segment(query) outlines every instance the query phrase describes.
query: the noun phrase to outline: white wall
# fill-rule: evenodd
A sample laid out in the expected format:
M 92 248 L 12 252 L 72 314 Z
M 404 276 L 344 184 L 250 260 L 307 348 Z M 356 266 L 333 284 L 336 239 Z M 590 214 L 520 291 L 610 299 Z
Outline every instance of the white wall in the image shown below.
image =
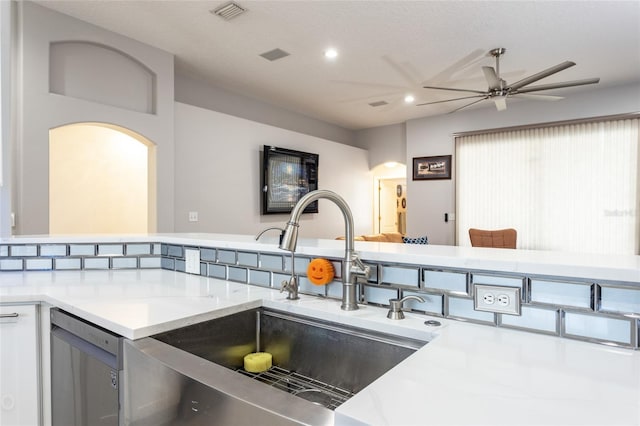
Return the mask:
M 178 69 L 175 78 L 175 101 L 184 103 L 204 108 L 293 131 L 354 146 L 355 142 L 355 132 L 311 117 L 235 93 L 220 87 L 214 86 L 191 76 L 187 76 Z
M 369 151 L 369 165 L 372 169 L 386 162 L 396 162 L 407 165 L 406 160 L 406 136 L 405 123 L 396 124 L 361 130 L 356 132 L 356 145 Z
M 48 156 L 49 129 L 72 123 L 85 122 L 113 123 L 134 131 L 156 144 L 158 177 L 157 182 L 157 222 L 159 231 L 173 231 L 173 176 L 174 72 L 173 55 L 149 46 L 29 2 L 19 2 L 19 51 L 17 84 L 18 90 L 18 129 L 14 162 L 16 179 L 13 186 L 13 209 L 16 213 L 16 234 L 39 234 L 48 232 L 49 189 L 48 180 Z M 87 80 L 74 87 L 94 87 L 97 91 L 82 99 L 50 92 L 50 43 L 62 41 L 81 41 L 107 47 L 135 59 L 155 75 L 154 113 L 139 112 L 125 107 L 127 103 L 100 102 L 93 95 L 98 94 L 98 99 L 110 97 L 110 88 L 119 84 L 124 87 L 130 73 L 117 64 L 107 61 L 94 65 L 106 79 L 97 80 L 92 72 L 70 74 Z
M 270 226 L 283 226 L 288 219 L 288 214 L 261 215 L 260 180 L 260 152 L 265 144 L 319 154 L 319 188 L 335 191 L 345 199 L 353 212 L 356 235 L 370 233 L 372 228 L 372 178 L 369 171 L 367 151 L 343 144 L 177 102 L 175 106 L 175 232 L 210 232 L 255 234 Z M 344 234 L 344 222 L 338 208 L 329 201 L 320 199 L 319 214 L 304 214 L 300 225 L 300 236 L 312 238 L 334 238 Z M 198 211 L 199 222 L 188 222 L 189 211 Z
M 540 102 L 532 101 L 510 102 L 507 111 L 497 112 L 489 101 L 487 107 L 475 110 L 463 111 L 448 115 L 411 120 L 406 123 L 408 190 L 411 200 L 407 213 L 408 235 L 415 235 L 427 233 L 431 244 L 455 245 L 455 222 L 444 223 L 444 213 L 455 213 L 455 157 L 451 180 L 412 181 L 412 158 L 426 156 L 455 154 L 453 134 L 459 132 L 487 129 L 625 113 L 640 111 L 640 84 L 601 88 L 581 93 L 566 91 L 566 99 L 556 102 Z
M 0 237 L 10 236 L 11 230 L 11 192 L 10 188 L 12 183 L 11 174 L 12 169 L 11 162 L 11 129 L 14 116 L 11 112 L 13 102 L 11 81 L 12 71 L 12 41 L 15 36 L 15 29 L 12 2 L 0 1 L 0 8 Z

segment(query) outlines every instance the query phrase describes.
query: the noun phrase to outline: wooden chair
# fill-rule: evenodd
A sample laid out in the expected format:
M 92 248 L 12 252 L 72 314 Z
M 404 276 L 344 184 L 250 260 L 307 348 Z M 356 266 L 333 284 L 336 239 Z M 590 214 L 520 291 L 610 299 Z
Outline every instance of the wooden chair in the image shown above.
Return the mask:
M 505 248 L 516 249 L 517 231 L 513 228 L 497 230 L 485 230 L 470 228 L 469 231 L 469 236 L 473 247 L 482 247 Z

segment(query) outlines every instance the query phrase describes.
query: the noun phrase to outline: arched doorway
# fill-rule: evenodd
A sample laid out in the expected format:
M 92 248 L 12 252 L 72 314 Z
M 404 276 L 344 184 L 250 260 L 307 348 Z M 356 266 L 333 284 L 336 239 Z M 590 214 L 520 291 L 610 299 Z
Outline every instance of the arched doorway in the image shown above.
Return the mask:
M 122 127 L 98 123 L 77 123 L 50 129 L 49 136 L 49 228 L 50 234 L 111 234 L 155 232 L 156 225 L 155 196 L 155 146 L 147 139 Z
M 378 233 L 387 232 L 399 232 L 403 234 L 406 232 L 406 166 L 402 164 L 395 163 L 391 164 L 382 164 L 373 168 L 374 186 L 374 232 Z

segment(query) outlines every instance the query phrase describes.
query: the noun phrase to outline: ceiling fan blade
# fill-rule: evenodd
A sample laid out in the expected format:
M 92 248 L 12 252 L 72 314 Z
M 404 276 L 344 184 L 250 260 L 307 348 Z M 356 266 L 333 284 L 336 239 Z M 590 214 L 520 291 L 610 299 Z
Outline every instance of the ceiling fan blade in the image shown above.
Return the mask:
M 582 85 L 595 84 L 599 82 L 600 78 L 593 78 L 591 79 L 587 79 L 556 83 L 541 85 L 519 89 L 514 93 L 512 89 L 512 93 L 516 94 L 555 89 Z
M 471 67 L 483 58 L 485 52 L 481 49 L 477 49 L 470 53 L 430 78 L 429 81 L 450 81 L 453 77 L 466 69 L 467 70 L 464 74 L 470 70 L 476 71 Z
M 471 106 L 484 100 L 489 99 L 489 96 L 486 96 L 481 99 L 477 100 L 458 108 L 451 111 L 446 114 L 450 114 L 459 111 L 463 109 Z
M 484 91 L 472 90 L 467 89 L 451 88 L 442 87 L 430 86 L 423 86 L 424 88 L 431 89 L 443 90 L 456 91 L 474 93 L 476 93 L 485 95 L 488 94 Z
M 493 99 L 495 104 L 498 111 L 502 111 L 507 109 L 506 98 L 505 96 L 500 96 L 498 97 L 494 97 Z
M 522 87 L 549 76 L 563 70 L 576 65 L 574 62 L 566 61 L 562 63 L 547 69 L 531 76 L 525 78 L 509 86 L 510 90 L 517 90 Z
M 555 101 L 560 100 L 565 98 L 560 96 L 547 95 L 531 94 L 523 93 L 519 93 L 514 95 L 510 95 L 510 97 L 513 97 L 523 99 L 539 100 L 548 101 Z
M 496 90 L 501 89 L 501 80 L 497 75 L 495 70 L 493 67 L 483 66 L 482 69 L 488 84 L 490 90 Z
M 463 97 L 437 101 L 424 103 L 416 104 L 416 106 L 421 106 L 435 104 L 448 102 L 466 99 L 481 97 L 486 97 L 486 95 L 482 94 L 484 95 L 478 95 Z

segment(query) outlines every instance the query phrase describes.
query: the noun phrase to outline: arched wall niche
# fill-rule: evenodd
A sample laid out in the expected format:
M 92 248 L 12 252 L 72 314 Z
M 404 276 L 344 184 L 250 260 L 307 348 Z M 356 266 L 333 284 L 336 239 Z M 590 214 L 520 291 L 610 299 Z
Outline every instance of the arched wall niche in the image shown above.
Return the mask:
M 51 234 L 85 234 L 144 233 L 156 231 L 156 145 L 144 136 L 123 127 L 107 123 L 91 122 L 65 124 L 49 130 L 49 225 Z
M 14 177 L 11 187 L 11 211 L 15 213 L 15 225 L 10 232 L 14 235 L 49 234 L 48 218 L 49 206 L 49 131 L 64 124 L 95 122 L 116 124 L 144 136 L 155 144 L 157 171 L 156 197 L 157 231 L 172 232 L 174 228 L 174 123 L 174 58 L 172 54 L 57 12 L 32 2 L 18 2 L 18 34 L 17 53 L 21 58 L 19 77 L 16 84 L 17 120 L 16 138 L 13 163 Z M 86 75 L 80 75 L 80 69 L 82 61 L 61 56 L 57 59 L 72 61 L 65 64 L 86 86 L 91 82 L 97 82 L 99 89 L 89 87 L 70 96 L 72 78 L 64 77 L 56 83 L 60 69 L 53 73 L 51 69 L 51 47 L 59 43 L 80 41 L 85 43 L 82 51 L 76 51 L 76 55 L 93 58 L 94 63 L 82 70 Z M 140 84 L 146 88 L 141 91 L 131 85 L 137 71 L 145 76 Z M 52 93 L 52 79 L 57 90 L 67 95 Z M 74 96 L 94 97 L 93 101 Z M 127 67 L 138 70 L 134 72 L 126 72 Z M 98 62 L 102 68 L 94 73 Z M 91 90 L 98 90 L 99 97 Z
M 112 47 L 93 42 L 83 41 L 56 41 L 49 44 L 49 89 L 50 93 L 81 99 L 129 110 L 149 114 L 156 114 L 156 74 L 142 63 L 129 55 Z

